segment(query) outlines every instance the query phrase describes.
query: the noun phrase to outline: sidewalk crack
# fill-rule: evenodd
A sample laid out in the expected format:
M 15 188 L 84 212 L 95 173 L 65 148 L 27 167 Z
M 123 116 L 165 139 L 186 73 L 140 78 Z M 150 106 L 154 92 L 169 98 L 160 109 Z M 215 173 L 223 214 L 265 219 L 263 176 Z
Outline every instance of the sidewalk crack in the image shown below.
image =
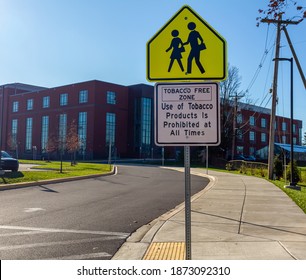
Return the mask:
M 240 217 L 239 221 L 238 234 L 240 234 L 241 233 L 242 219 L 243 214 L 246 200 L 246 192 L 247 194 L 246 186 L 245 182 L 242 180 L 244 187 L 244 196 L 242 205 Z

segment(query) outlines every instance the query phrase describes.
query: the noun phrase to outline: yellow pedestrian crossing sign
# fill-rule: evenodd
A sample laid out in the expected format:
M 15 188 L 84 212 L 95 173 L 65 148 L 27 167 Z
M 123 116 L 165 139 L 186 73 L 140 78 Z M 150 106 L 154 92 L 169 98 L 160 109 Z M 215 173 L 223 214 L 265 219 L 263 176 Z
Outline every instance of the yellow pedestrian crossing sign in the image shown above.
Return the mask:
M 147 79 L 150 81 L 170 81 L 175 80 L 183 81 L 198 80 L 221 81 L 226 79 L 227 75 L 227 49 L 225 39 L 204 20 L 188 6 L 184 6 L 147 42 Z

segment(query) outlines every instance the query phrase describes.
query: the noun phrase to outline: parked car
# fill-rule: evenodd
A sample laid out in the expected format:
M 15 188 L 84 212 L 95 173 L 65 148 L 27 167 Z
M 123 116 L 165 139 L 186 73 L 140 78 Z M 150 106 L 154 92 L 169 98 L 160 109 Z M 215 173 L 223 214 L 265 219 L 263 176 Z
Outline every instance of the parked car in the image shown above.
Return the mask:
M 14 172 L 18 171 L 19 165 L 19 161 L 11 156 L 6 152 L 5 151 L 1 151 L 1 164 L 2 170 L 10 170 Z

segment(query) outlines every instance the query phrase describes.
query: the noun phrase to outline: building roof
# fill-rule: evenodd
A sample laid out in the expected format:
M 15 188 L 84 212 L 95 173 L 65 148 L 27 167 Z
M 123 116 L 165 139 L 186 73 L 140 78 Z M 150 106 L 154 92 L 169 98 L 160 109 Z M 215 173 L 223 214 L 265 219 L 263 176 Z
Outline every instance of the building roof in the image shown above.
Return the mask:
M 43 87 L 32 85 L 20 83 L 12 83 L 10 84 L 5 84 L 1 86 L 4 86 L 5 88 L 9 88 L 22 90 L 26 92 L 30 92 L 44 90 L 48 88 L 44 87 Z
M 293 151 L 296 153 L 306 153 L 306 146 L 293 145 Z M 292 145 L 288 144 L 275 143 L 275 146 L 281 147 L 280 148 L 290 152 L 291 148 L 291 146 Z
M 267 108 L 254 105 L 241 102 L 239 102 L 238 105 L 240 108 L 241 109 L 242 109 L 246 110 L 260 113 L 271 114 L 271 109 L 269 109 Z

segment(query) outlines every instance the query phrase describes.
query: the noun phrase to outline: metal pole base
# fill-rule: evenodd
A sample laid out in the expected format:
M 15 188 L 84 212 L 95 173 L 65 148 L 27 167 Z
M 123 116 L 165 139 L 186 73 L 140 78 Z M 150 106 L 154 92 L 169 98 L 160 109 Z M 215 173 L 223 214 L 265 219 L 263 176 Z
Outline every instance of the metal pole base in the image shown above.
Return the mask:
M 286 188 L 296 190 L 301 191 L 301 186 L 300 186 L 293 184 L 290 183 L 290 185 L 285 185 L 284 188 Z

